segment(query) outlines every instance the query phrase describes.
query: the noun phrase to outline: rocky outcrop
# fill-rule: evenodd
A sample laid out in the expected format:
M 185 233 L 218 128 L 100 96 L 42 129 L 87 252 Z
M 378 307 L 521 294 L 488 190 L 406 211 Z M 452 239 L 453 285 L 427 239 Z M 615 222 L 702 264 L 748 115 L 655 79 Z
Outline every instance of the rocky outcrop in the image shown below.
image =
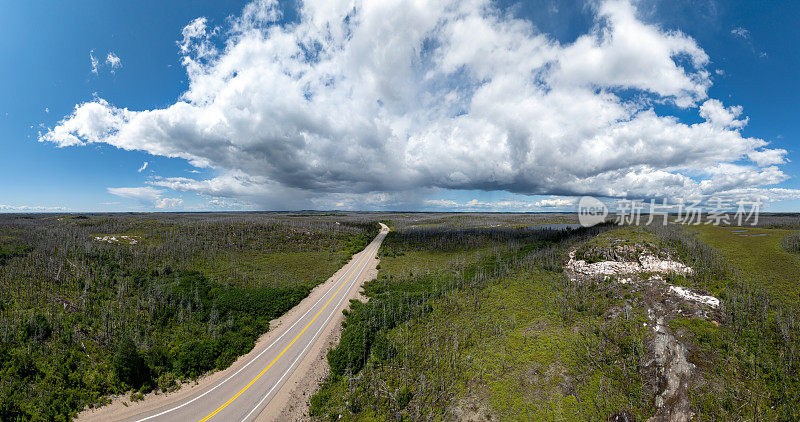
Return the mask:
M 647 341 L 648 355 L 641 365 L 646 375 L 645 386 L 654 396 L 655 412 L 649 421 L 689 421 L 692 417 L 688 392 L 697 374 L 697 369 L 688 359 L 688 347 L 676 338 L 668 323 L 675 317 L 698 317 L 714 321 L 721 316 L 719 299 L 693 291 L 688 288 L 667 283 L 662 276 L 667 274 L 694 275 L 694 269 L 673 259 L 666 252 L 653 250 L 652 245 L 639 246 L 635 245 L 613 245 L 608 252 L 592 249 L 592 256 L 612 257 L 624 260 L 604 260 L 590 263 L 585 260 L 576 258 L 576 250 L 571 251 L 565 269 L 565 274 L 573 280 L 591 282 L 613 278 L 618 283 L 628 285 L 641 294 L 647 313 L 652 334 Z M 621 312 L 621 309 L 611 309 L 609 315 Z M 622 307 L 631 307 L 630 302 Z M 620 418 L 616 414 L 611 417 Z
M 679 262 L 667 259 L 661 259 L 655 255 L 646 253 L 641 253 L 638 258 L 638 261 L 603 261 L 591 263 L 576 258 L 576 251 L 572 250 L 569 255 L 569 260 L 565 266 L 565 270 L 570 278 L 577 279 L 616 276 L 624 276 L 643 273 L 677 274 L 690 275 L 695 272 L 691 268 Z

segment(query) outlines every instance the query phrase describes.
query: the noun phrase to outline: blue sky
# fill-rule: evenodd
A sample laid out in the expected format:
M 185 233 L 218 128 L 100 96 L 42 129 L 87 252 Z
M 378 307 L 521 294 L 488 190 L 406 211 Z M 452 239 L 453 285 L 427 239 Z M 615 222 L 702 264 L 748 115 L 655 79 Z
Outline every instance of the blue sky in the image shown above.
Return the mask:
M 143 153 L 102 146 L 87 148 L 57 148 L 52 145 L 37 142 L 37 133 L 43 129 L 38 125 L 53 126 L 79 103 L 92 99 L 94 93 L 123 102 L 133 110 L 168 104 L 175 100 L 186 87 L 186 74 L 180 63 L 176 41 L 183 26 L 199 15 L 211 16 L 220 21 L 241 9 L 241 3 L 210 1 L 138 2 L 112 4 L 104 1 L 52 2 L 9 2 L 4 2 L 0 16 L 0 50 L 6 59 L 0 69 L 0 137 L 2 144 L 0 158 L 0 204 L 57 207 L 81 210 L 121 210 L 140 207 L 133 201 L 126 201 L 107 192 L 106 187 L 143 183 L 150 172 L 136 172 L 146 160 L 151 168 L 169 174 L 180 174 L 191 167 L 180 160 L 163 159 Z M 110 51 L 121 57 L 122 67 L 112 75 L 107 67 L 101 67 L 96 75 L 91 72 L 90 55 L 92 49 L 102 62 Z
M 633 3 L 637 24 L 658 28 L 662 40 L 675 30 L 696 43 L 709 59 L 691 78 L 707 70 L 711 83 L 700 96 L 687 97 L 690 107 L 670 98 L 681 96 L 653 81 L 632 83 L 638 76 L 604 86 L 608 75 L 591 75 L 589 94 L 604 90 L 617 96 L 612 105 L 648 99 L 645 107 L 660 117 L 670 116 L 687 125 L 704 121 L 697 112 L 707 99 L 718 99 L 724 111 L 739 105 L 747 124 L 720 128 L 719 137 L 734 129 L 744 138 L 758 138 L 770 143 L 759 150 L 785 150 L 784 158 L 730 170 L 743 161 L 720 156 L 654 165 L 652 156 L 636 163 L 609 163 L 612 173 L 603 173 L 593 167 L 575 168 L 538 157 L 544 141 L 530 140 L 525 149 L 532 159 L 475 152 L 475 158 L 460 148 L 485 148 L 476 99 L 483 80 L 500 80 L 509 70 L 495 69 L 481 80 L 479 62 L 461 62 L 462 72 L 473 77 L 455 78 L 452 71 L 431 68 L 440 62 L 426 63 L 426 53 L 437 54 L 436 48 L 419 44 L 407 74 L 392 75 L 374 89 L 378 111 L 359 109 L 350 114 L 366 113 L 351 126 L 381 119 L 374 132 L 319 133 L 312 118 L 287 128 L 272 126 L 257 129 L 259 134 L 277 127 L 269 139 L 256 138 L 235 150 L 249 153 L 245 156 L 205 151 L 229 137 L 239 139 L 236 131 L 202 140 L 190 139 L 196 127 L 162 128 L 147 133 L 127 120 L 112 130 L 124 132 L 125 127 L 144 137 L 166 135 L 149 143 L 107 138 L 90 140 L 74 146 L 62 138 L 39 139 L 72 115 L 77 104 L 105 102 L 115 110 L 163 110 L 180 101 L 192 79 L 182 61 L 189 57 L 211 74 L 227 56 L 223 46 L 252 42 L 265 53 L 276 47 L 263 28 L 307 25 L 293 1 L 265 5 L 279 13 L 268 19 L 240 17 L 246 2 L 192 1 L 149 2 L 20 2 L 4 1 L 0 18 L 0 181 L 0 211 L 39 210 L 109 211 L 327 208 L 531 211 L 559 209 L 581 194 L 601 195 L 627 192 L 636 197 L 672 197 L 677 190 L 659 179 L 648 185 L 647 173 L 658 174 L 668 179 L 678 174 L 692 181 L 744 180 L 747 169 L 765 174 L 754 182 L 737 182 L 718 189 L 787 189 L 773 198 L 770 211 L 800 211 L 797 153 L 800 131 L 796 125 L 800 34 L 796 27 L 800 12 L 798 2 L 746 2 L 650 1 Z M 490 4 L 491 11 L 473 11 L 499 29 L 515 29 L 514 22 L 525 21 L 557 47 L 568 47 L 580 37 L 604 29 L 597 16 L 623 20 L 612 12 L 602 16 L 603 3 L 537 1 L 520 3 L 502 2 Z M 473 122 L 461 122 L 459 112 L 418 124 L 414 106 L 439 112 L 446 106 L 423 99 L 425 90 L 385 92 L 396 81 L 428 83 L 423 71 L 443 74 L 430 96 L 450 91 Z M 282 87 L 276 83 L 263 97 L 251 98 L 246 89 L 233 104 L 248 103 L 254 118 L 295 119 L 295 106 L 308 111 L 327 90 L 307 94 L 308 104 L 281 104 Z M 200 17 L 205 17 L 205 35 L 189 38 L 186 51 L 181 52 L 182 29 Z M 357 79 L 346 59 L 332 59 L 334 80 Z M 260 44 L 230 29 L 237 23 L 261 28 Z M 273 159 L 286 145 L 299 146 L 285 161 L 306 160 L 288 169 Z M 491 121 L 493 131 L 510 139 L 518 123 Z M 229 97 L 201 86 L 193 104 Z M 412 143 L 425 153 L 408 152 L 404 158 L 393 161 L 397 146 Z M 553 155 L 590 141 L 572 137 L 561 141 Z M 600 182 L 621 180 L 626 171 L 639 177 L 606 191 Z M 217 50 L 211 59 L 198 53 L 204 39 Z M 303 141 L 275 143 L 299 131 L 304 133 Z M 702 174 L 708 163 L 724 163 L 716 174 Z M 453 161 L 419 162 L 440 153 Z M 386 170 L 358 160 L 380 161 L 386 155 Z M 340 160 L 353 168 L 344 169 L 319 160 Z M 433 20 L 455 24 L 458 18 L 431 15 Z M 105 60 L 111 52 L 122 64 L 115 69 Z M 707 148 L 722 152 L 727 141 L 721 140 Z M 464 138 L 439 145 L 438 141 L 454 134 Z M 348 119 L 349 114 L 328 123 L 330 127 Z M 336 51 L 353 47 L 346 38 Z M 269 104 L 268 109 L 252 111 L 256 104 Z M 370 17 L 364 14 L 359 21 L 367 28 Z M 432 45 L 446 45 L 446 40 L 433 38 Z M 551 173 L 563 178 L 543 183 Z M 343 139 L 361 140 L 346 148 Z M 453 129 L 445 123 L 456 121 L 463 126 Z M 530 131 L 549 139 L 544 129 Z M 93 73 L 90 55 L 99 61 Z M 486 115 L 508 115 L 511 109 Z M 584 192 L 579 186 L 599 184 Z M 245 74 L 248 64 L 236 63 Z M 180 114 L 175 119 L 198 119 Z M 551 89 L 562 82 L 546 82 Z M 437 162 L 446 170 L 432 169 Z M 476 133 L 463 134 L 467 126 Z M 646 145 L 650 138 L 638 134 Z

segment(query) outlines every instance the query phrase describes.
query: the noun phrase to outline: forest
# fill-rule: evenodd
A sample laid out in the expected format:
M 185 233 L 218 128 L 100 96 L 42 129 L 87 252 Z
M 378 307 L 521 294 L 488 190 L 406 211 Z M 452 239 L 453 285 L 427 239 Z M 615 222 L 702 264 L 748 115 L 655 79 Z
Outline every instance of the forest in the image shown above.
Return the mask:
M 363 300 L 353 300 L 346 311 L 339 343 L 326 353 L 330 372 L 310 399 L 310 418 L 321 421 L 426 420 L 643 420 L 681 414 L 701 420 L 797 420 L 800 416 L 800 285 L 800 215 L 764 215 L 755 227 L 661 225 L 578 227 L 572 214 L 295 212 L 291 213 L 84 214 L 0 214 L 0 420 L 70 420 L 87 407 L 101 406 L 117 395 L 132 403 L 150 392 L 169 392 L 205 374 L 228 366 L 239 356 L 248 352 L 274 319 L 297 304 L 373 239 L 381 221 L 392 229 L 379 249 L 378 277 L 363 284 Z M 598 268 L 635 268 L 614 274 L 588 272 Z
M 133 402 L 152 390 L 168 391 L 211 370 L 224 368 L 253 347 L 255 340 L 269 329 L 269 322 L 299 303 L 315 285 L 324 281 L 376 236 L 379 227 L 372 217 L 355 214 L 346 215 L 253 213 L 225 214 L 74 214 L 0 215 L 0 420 L 71 420 L 82 408 L 105 404 L 111 395 L 124 394 Z
M 453 224 L 451 219 L 422 224 L 396 223 L 381 249 L 380 276 L 365 285 L 366 301 L 354 301 L 346 317 L 341 341 L 327 356 L 332 372 L 311 400 L 311 416 L 316 420 L 651 420 L 798 420 L 800 405 L 800 289 L 796 284 L 800 266 L 797 244 L 800 215 L 764 215 L 757 227 L 681 226 L 676 224 L 623 227 L 610 224 L 572 230 L 536 230 L 517 224 L 498 224 L 489 217 L 474 217 L 466 224 Z M 692 271 L 655 276 L 652 270 L 617 276 L 571 277 L 565 268 L 580 258 L 585 264 L 629 261 L 644 253 L 687 265 Z M 710 306 L 688 299 L 694 297 L 719 299 L 719 306 Z

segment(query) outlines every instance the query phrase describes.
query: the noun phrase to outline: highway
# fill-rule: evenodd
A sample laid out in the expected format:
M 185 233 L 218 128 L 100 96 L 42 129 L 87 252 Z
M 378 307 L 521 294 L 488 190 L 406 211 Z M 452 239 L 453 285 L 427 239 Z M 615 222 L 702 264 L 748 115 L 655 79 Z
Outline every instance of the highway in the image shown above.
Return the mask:
M 315 289 L 307 298 L 281 318 L 279 326 L 273 328 L 257 342 L 255 348 L 224 371 L 220 371 L 202 379 L 195 386 L 185 385 L 176 392 L 168 394 L 148 395 L 143 401 L 136 403 L 113 403 L 97 410 L 83 412 L 77 420 L 129 421 L 133 422 L 156 421 L 246 421 L 274 419 L 274 409 L 265 413 L 266 408 L 280 409 L 284 403 L 276 403 L 281 399 L 287 400 L 289 390 L 294 386 L 286 381 L 300 375 L 294 373 L 297 369 L 310 366 L 307 360 L 319 359 L 318 353 L 324 339 L 339 328 L 342 310 L 349 305 L 348 299 L 355 295 L 366 278 L 366 273 L 375 270 L 377 249 L 390 229 L 381 223 L 382 229 L 373 241 L 361 252 L 353 256 L 350 262 L 325 283 Z M 308 353 L 312 349 L 318 349 L 317 353 Z

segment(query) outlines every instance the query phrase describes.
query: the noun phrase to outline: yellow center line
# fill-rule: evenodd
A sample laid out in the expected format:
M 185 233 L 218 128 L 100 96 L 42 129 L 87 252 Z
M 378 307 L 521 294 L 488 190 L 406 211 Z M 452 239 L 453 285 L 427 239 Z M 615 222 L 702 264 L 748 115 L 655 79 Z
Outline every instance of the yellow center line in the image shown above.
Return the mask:
M 251 387 L 296 341 L 309 327 L 326 308 L 328 305 L 355 273 L 362 263 L 366 262 L 365 258 L 375 249 L 373 246 L 366 250 L 360 261 L 356 265 L 347 278 L 325 304 L 316 314 L 312 319 L 292 341 L 254 378 L 244 387 L 237 393 L 227 401 L 211 413 L 198 422 L 205 422 L 214 416 L 225 408 Z

